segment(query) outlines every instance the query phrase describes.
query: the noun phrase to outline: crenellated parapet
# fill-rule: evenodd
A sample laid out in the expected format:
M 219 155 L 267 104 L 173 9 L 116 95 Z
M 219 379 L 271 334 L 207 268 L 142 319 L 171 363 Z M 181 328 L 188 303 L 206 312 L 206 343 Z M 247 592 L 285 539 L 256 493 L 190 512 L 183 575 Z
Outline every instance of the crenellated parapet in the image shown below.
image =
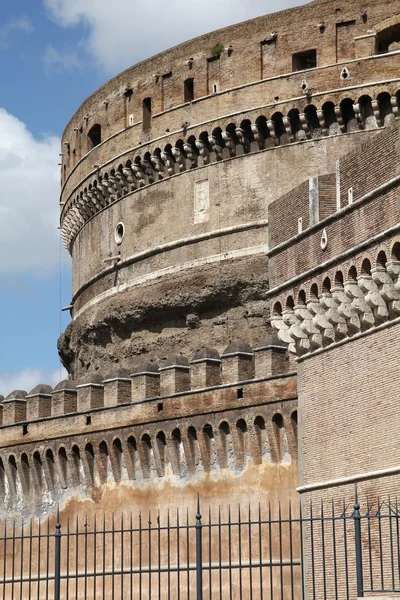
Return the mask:
M 373 246 L 369 250 L 322 273 L 295 286 L 288 286 L 285 291 L 273 298 L 271 325 L 277 332 L 278 338 L 287 345 L 290 352 L 299 356 L 310 354 L 360 335 L 398 322 L 400 318 L 400 237 L 393 237 L 385 243 Z
M 276 465 L 297 459 L 297 411 L 295 374 L 288 371 L 288 358 L 284 346 L 272 336 L 262 341 L 254 350 L 245 342 L 235 342 L 229 345 L 221 356 L 214 349 L 202 348 L 189 360 L 182 355 L 174 355 L 159 365 L 150 361 L 137 365 L 131 374 L 123 369 L 102 378 L 97 373 L 80 382 L 64 380 L 53 389 L 49 386 L 38 385 L 28 394 L 22 391 L 13 392 L 0 404 L 3 420 L 0 450 L 0 494 L 8 511 L 18 502 L 28 503 L 31 507 L 60 498 L 78 488 L 89 497 L 97 486 L 125 481 L 137 486 L 152 484 L 167 478 L 183 482 L 197 479 L 208 473 L 217 478 L 226 468 L 234 475 L 242 472 L 250 461 L 255 466 L 265 461 Z
M 231 120 L 209 123 L 209 130 L 189 132 L 186 138 L 186 131 L 178 140 L 176 136 L 167 136 L 164 147 L 156 142 L 128 150 L 113 160 L 101 165 L 96 165 L 96 170 L 82 180 L 63 201 L 61 237 L 66 248 L 71 252 L 73 243 L 81 228 L 96 214 L 126 196 L 165 179 L 224 160 L 289 144 L 363 130 L 371 130 L 386 126 L 399 115 L 400 92 L 397 82 L 382 90 L 382 86 L 373 86 L 369 93 L 377 93 L 373 99 L 365 94 L 358 99 L 352 99 L 343 91 L 340 99 L 320 98 L 304 107 L 304 102 L 297 106 L 295 101 L 288 104 L 286 113 L 283 107 L 266 107 L 265 111 L 250 111 L 245 120 L 245 113 L 241 113 L 241 121 L 234 114 Z M 275 111 L 269 115 L 268 110 Z

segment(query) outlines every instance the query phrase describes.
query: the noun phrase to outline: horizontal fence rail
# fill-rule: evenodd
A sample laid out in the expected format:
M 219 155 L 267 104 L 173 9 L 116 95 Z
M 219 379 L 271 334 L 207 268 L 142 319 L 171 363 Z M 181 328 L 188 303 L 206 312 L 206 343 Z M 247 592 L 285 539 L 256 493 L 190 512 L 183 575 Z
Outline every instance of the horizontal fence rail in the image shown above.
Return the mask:
M 58 515 L 54 522 L 4 523 L 0 526 L 0 600 L 89 599 L 158 600 L 329 600 L 352 600 L 365 594 L 386 594 L 400 591 L 400 530 L 398 502 L 389 500 L 360 505 L 358 501 L 349 504 L 333 501 L 326 504 L 267 505 L 208 508 L 202 516 L 199 503 L 196 515 L 191 515 L 188 510 L 153 514 L 125 515 L 104 514 L 72 519 Z

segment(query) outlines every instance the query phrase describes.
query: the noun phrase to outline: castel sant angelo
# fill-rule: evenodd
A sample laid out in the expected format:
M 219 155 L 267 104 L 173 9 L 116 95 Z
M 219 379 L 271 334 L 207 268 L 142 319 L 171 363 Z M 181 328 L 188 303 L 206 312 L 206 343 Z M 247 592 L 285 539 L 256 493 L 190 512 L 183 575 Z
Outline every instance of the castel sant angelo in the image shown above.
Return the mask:
M 58 342 L 59 354 L 70 375 L 53 389 L 43 383 L 28 392 L 17 390 L 1 401 L 0 490 L 2 516 L 9 518 L 21 512 L 44 519 L 59 509 L 72 515 L 98 508 L 114 510 L 194 506 L 198 493 L 209 505 L 283 500 L 348 493 L 356 484 L 367 493 L 389 493 L 398 487 L 400 471 L 400 373 L 400 0 L 316 0 L 300 7 L 265 16 L 209 33 L 154 56 L 119 74 L 85 100 L 67 125 L 62 140 L 60 223 L 62 240 L 73 259 L 71 322 Z

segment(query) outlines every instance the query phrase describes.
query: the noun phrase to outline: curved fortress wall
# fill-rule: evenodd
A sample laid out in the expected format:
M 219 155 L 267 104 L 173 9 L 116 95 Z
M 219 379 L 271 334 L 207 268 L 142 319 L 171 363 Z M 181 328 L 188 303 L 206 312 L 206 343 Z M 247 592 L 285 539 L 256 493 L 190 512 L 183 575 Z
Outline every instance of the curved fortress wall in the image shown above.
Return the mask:
M 263 17 L 199 37 L 143 62 L 117 76 L 86 100 L 67 126 L 63 138 L 61 214 L 62 237 L 73 258 L 73 320 L 59 343 L 61 359 L 76 379 L 88 372 L 129 366 L 144 353 L 159 360 L 183 348 L 189 355 L 211 340 L 220 353 L 232 339 L 243 338 L 255 345 L 268 328 L 268 306 L 265 295 L 268 289 L 268 204 L 310 177 L 334 172 L 337 159 L 366 140 L 397 116 L 399 110 L 398 23 L 393 15 L 400 13 L 399 1 L 366 3 L 313 2 L 303 7 Z

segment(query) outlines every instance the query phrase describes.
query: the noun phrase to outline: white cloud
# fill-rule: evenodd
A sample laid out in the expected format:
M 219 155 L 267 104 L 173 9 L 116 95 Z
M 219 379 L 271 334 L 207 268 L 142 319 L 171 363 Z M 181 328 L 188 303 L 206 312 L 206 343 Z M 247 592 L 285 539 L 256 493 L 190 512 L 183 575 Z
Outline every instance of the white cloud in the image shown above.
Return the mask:
M 107 72 L 116 72 L 160 51 L 196 36 L 247 19 L 271 12 L 303 4 L 306 0 L 280 0 L 278 7 L 275 0 L 190 0 L 170 0 L 166 2 L 162 0 L 148 0 L 144 2 L 140 0 L 115 0 L 111 3 L 107 0 L 43 0 L 52 18 L 62 26 L 84 25 L 89 31 L 86 41 L 86 48 Z
M 48 46 L 45 53 L 43 57 L 43 62 L 46 68 L 62 68 L 68 70 L 77 68 L 81 68 L 81 62 L 76 51 L 66 52 L 61 52 L 52 46 Z
M 13 391 L 16 390 L 24 390 L 29 392 L 40 383 L 50 384 L 53 387 L 62 380 L 68 377 L 67 373 L 63 367 L 59 368 L 59 369 L 48 371 L 41 369 L 25 369 L 15 372 L 0 372 L 0 394 L 5 397 Z
M 59 154 L 60 150 L 60 138 L 53 136 L 47 136 L 39 140 L 35 139 L 24 124 L 5 110 L 0 107 L 0 275 L 8 274 L 13 275 L 27 273 L 39 277 L 44 277 L 51 274 L 59 262 L 58 201 L 60 190 Z
M 33 25 L 30 19 L 26 15 L 18 18 L 13 19 L 3 24 L 0 28 L 0 44 L 6 44 L 9 40 L 11 34 L 16 31 L 21 31 L 25 33 L 30 33 L 34 31 Z

